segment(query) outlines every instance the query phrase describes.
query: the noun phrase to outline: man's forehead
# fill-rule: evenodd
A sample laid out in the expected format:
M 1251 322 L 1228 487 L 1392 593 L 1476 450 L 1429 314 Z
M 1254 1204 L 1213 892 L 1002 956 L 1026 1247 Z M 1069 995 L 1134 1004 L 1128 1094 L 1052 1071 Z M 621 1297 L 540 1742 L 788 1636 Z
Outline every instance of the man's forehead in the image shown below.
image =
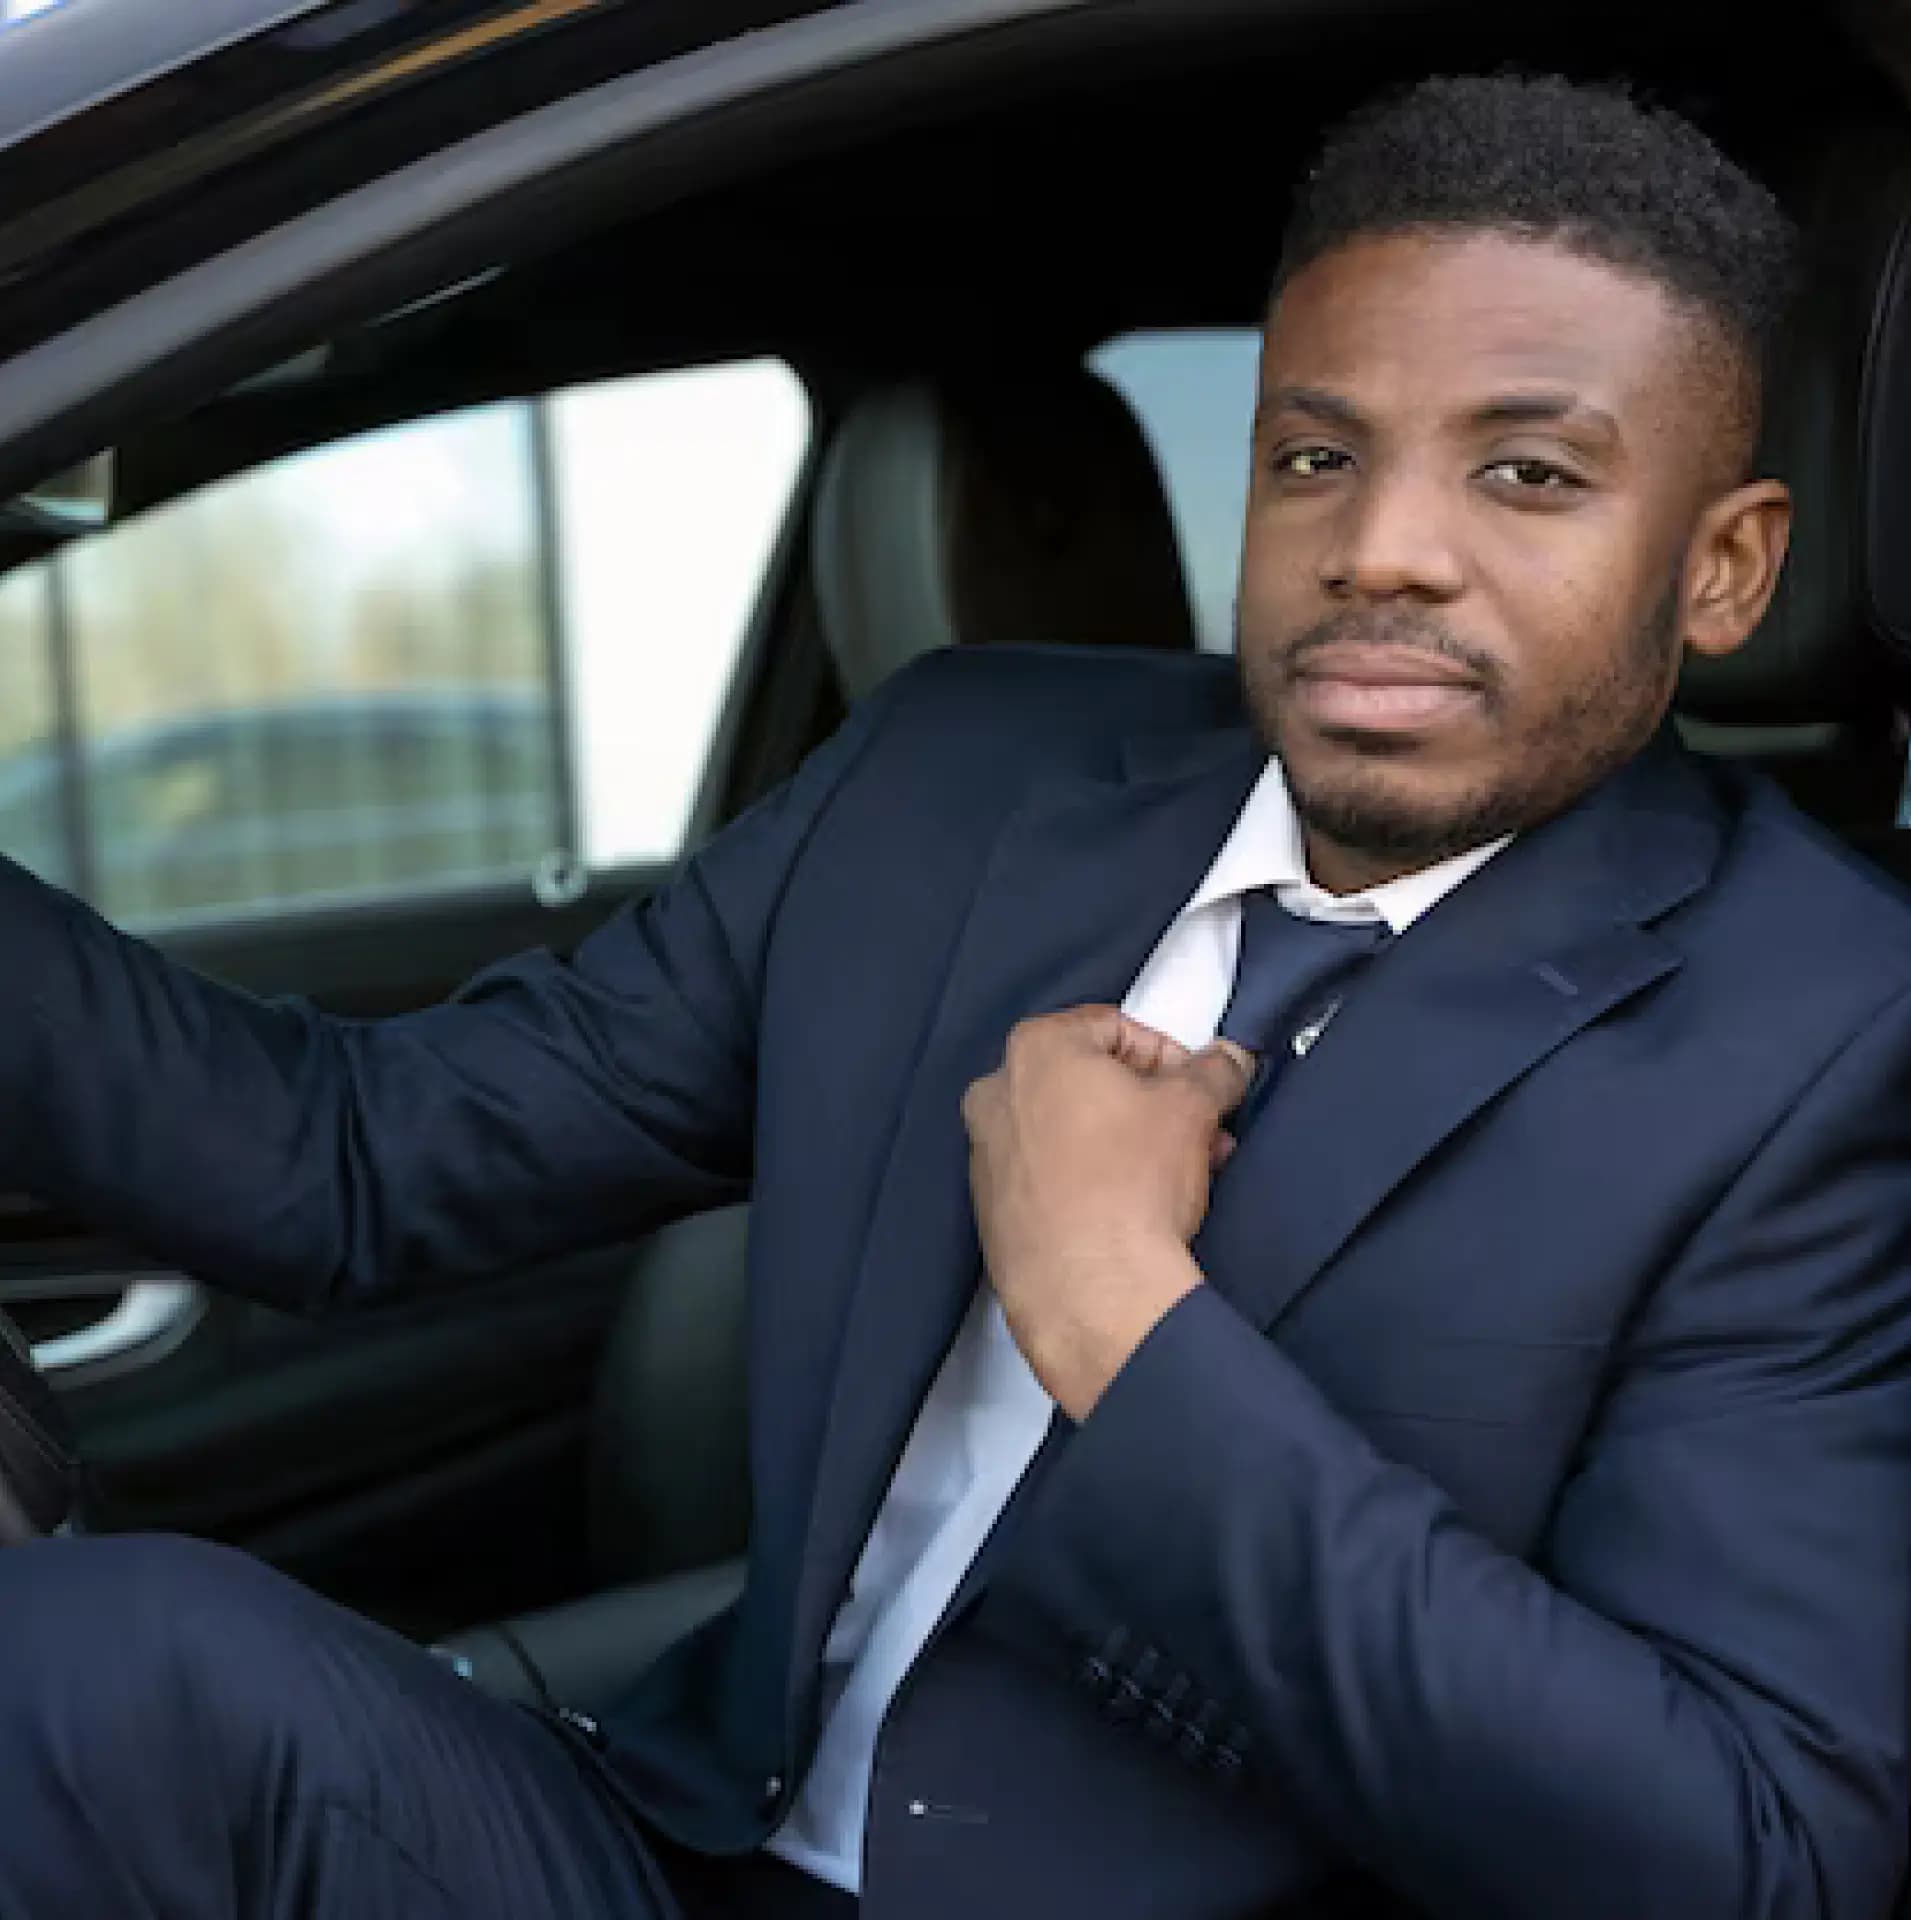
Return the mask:
M 1683 345 L 1685 319 L 1653 283 L 1555 244 L 1491 234 L 1433 235 L 1415 233 L 1367 238 L 1348 243 L 1305 267 L 1284 288 L 1269 317 L 1262 366 L 1263 397 L 1289 385 L 1336 390 L 1357 401 L 1474 404 L 1503 390 L 1542 388 L 1584 395 L 1588 403 L 1613 408 L 1655 386 Z

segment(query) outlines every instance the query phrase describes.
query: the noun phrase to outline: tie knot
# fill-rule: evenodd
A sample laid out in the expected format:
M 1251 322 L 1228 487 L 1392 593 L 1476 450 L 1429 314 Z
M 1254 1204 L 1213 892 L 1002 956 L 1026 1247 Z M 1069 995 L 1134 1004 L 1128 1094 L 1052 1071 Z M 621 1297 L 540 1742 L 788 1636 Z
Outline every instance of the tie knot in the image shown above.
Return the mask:
M 1218 1033 L 1259 1056 L 1286 1045 L 1298 1027 L 1328 1010 L 1351 978 L 1392 937 L 1384 922 L 1325 922 L 1299 917 L 1282 907 L 1272 889 L 1258 889 L 1243 896 L 1240 948 L 1234 987 Z

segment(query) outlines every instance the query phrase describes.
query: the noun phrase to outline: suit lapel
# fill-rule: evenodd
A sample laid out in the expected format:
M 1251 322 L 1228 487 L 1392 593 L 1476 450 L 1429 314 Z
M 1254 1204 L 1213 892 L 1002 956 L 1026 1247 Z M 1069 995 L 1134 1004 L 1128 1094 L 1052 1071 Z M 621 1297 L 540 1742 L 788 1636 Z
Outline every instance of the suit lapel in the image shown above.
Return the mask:
M 797 1607 L 793 1680 L 814 1672 L 821 1641 L 922 1401 L 979 1281 L 980 1255 L 967 1181 L 967 1145 L 959 1105 L 969 1083 L 998 1066 L 1008 1030 L 1020 1018 L 1092 1001 L 1117 1002 L 1207 869 L 1264 762 L 1246 729 L 1212 730 L 1128 761 L 1121 776 L 1064 778 L 1038 790 L 1002 828 L 958 941 L 907 1090 L 872 1214 L 836 1365 Z
M 1306 1059 L 1288 1062 L 1272 1098 L 1215 1186 L 1209 1215 L 1193 1250 L 1209 1280 L 1258 1326 L 1271 1328 L 1374 1210 L 1482 1107 L 1576 1032 L 1678 967 L 1678 951 L 1648 925 L 1703 885 L 1716 861 L 1723 817 L 1704 781 L 1677 748 L 1660 741 L 1567 813 L 1524 836 L 1433 909 L 1375 961 Z

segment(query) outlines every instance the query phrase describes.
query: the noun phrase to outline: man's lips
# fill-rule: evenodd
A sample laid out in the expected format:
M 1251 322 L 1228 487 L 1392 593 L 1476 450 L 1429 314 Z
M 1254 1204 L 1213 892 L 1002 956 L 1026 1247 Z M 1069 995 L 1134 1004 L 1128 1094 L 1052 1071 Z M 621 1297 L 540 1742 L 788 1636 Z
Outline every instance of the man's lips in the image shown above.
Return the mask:
M 1367 731 L 1409 732 L 1422 730 L 1459 717 L 1477 707 L 1484 698 L 1485 687 L 1474 671 L 1448 657 L 1403 646 L 1332 643 L 1309 650 L 1291 672 L 1292 697 L 1317 725 Z

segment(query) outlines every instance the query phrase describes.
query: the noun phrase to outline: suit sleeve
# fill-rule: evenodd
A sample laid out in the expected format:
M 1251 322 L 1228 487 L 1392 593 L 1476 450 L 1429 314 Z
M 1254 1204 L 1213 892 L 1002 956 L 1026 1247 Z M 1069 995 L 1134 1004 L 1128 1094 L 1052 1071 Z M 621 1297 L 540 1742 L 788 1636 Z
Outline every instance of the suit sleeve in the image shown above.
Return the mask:
M 1457 1920 L 1876 1920 L 1891 1909 L 1904 1861 L 1911 1588 L 1911 999 L 1899 999 L 1838 1052 L 1770 1135 L 1641 1310 L 1616 1379 L 1533 1566 L 1489 1545 L 1436 1484 L 1378 1454 L 1274 1346 L 1204 1287 L 1159 1323 L 1069 1443 L 1011 1552 L 1017 1594 L 1079 1648 L 1136 1651 L 1219 1706 L 1214 1731 L 1251 1785 L 1430 1914 Z
M 194 975 L 11 864 L 0 861 L 0 1184 L 56 1200 L 192 1273 L 278 1306 L 308 1311 L 381 1297 L 411 1282 L 470 1275 L 618 1238 L 662 1219 L 743 1195 L 750 1177 L 757 1011 L 767 950 L 785 884 L 833 796 L 852 772 L 890 696 L 878 694 L 780 790 L 728 828 L 663 891 L 616 914 L 566 961 L 536 951 L 487 970 L 444 1006 L 384 1021 L 339 1021 L 297 1001 L 262 1001 Z

